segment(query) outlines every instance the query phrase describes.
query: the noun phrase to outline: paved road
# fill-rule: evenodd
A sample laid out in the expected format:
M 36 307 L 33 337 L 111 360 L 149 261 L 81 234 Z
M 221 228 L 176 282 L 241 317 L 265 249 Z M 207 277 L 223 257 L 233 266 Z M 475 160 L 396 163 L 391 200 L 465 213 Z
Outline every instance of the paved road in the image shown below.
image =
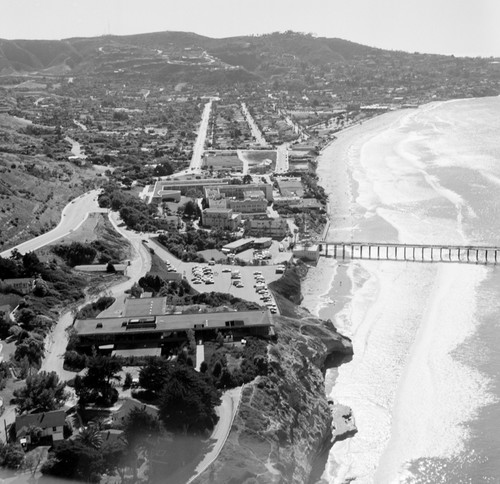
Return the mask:
M 193 146 L 193 153 L 189 168 L 180 171 L 167 176 L 159 177 L 159 179 L 166 179 L 182 177 L 192 174 L 197 174 L 201 172 L 202 158 L 207 134 L 212 102 L 219 99 L 217 98 L 210 98 L 210 99 L 205 106 L 203 111 L 202 118 L 198 131 L 196 142 Z
M 240 402 L 242 387 L 238 387 L 227 391 L 222 396 L 222 402 L 220 406 L 216 408 L 219 419 L 210 438 L 210 442 L 215 441 L 213 447 L 205 455 L 194 471 L 194 475 L 187 482 L 187 484 L 191 483 L 215 461 L 219 455 L 228 437 Z
M 205 106 L 202 117 L 201 123 L 199 129 L 197 138 L 195 143 L 193 147 L 193 153 L 190 165 L 190 172 L 197 172 L 201 171 L 202 158 L 204 150 L 208 127 L 210 116 L 211 108 L 213 100 L 211 98 Z
M 277 156 L 275 172 L 278 173 L 287 173 L 289 169 L 289 162 L 288 151 L 289 143 L 284 143 L 277 148 Z
M 73 200 L 63 209 L 60 222 L 55 228 L 48 232 L 0 253 L 2 258 L 10 257 L 13 249 L 16 249 L 23 254 L 27 252 L 36 250 L 57 240 L 67 235 L 78 228 L 85 220 L 90 212 L 107 212 L 107 210 L 99 207 L 97 201 L 97 196 L 101 190 L 93 190 L 78 197 Z
M 262 147 L 268 148 L 269 145 L 263 135 L 248 109 L 245 103 L 241 103 L 242 111 L 251 130 L 253 136 L 258 144 Z
M 142 236 L 139 234 L 123 228 L 119 226 L 120 222 L 118 214 L 114 213 L 110 213 L 109 218 L 116 230 L 131 243 L 133 250 L 133 254 L 130 265 L 127 270 L 128 280 L 111 287 L 106 292 L 113 297 L 119 299 L 124 297 L 124 291 L 128 289 L 144 275 L 151 268 L 151 257 L 149 251 L 141 242 Z M 59 375 L 61 379 L 71 379 L 76 373 L 63 370 L 63 356 L 66 349 L 67 342 L 66 329 L 73 323 L 73 315 L 70 310 L 62 314 L 57 324 L 51 333 L 50 333 L 46 342 L 46 353 L 41 366 L 41 370 L 48 371 L 55 371 Z M 102 294 L 88 298 L 80 304 L 78 308 L 80 308 L 92 301 L 98 299 Z

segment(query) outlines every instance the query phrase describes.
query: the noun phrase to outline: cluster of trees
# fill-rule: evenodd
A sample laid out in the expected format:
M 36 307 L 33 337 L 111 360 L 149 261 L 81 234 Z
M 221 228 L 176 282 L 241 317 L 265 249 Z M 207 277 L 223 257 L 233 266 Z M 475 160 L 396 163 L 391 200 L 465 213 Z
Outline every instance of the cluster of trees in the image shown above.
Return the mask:
M 217 351 L 213 353 L 208 364 L 202 364 L 199 370 L 203 373 L 207 372 L 210 374 L 216 387 L 222 389 L 227 389 L 236 387 L 249 382 L 258 376 L 268 375 L 267 342 L 258 339 L 249 337 L 245 346 L 242 349 L 236 348 L 229 349 L 220 347 Z M 227 364 L 227 360 L 226 355 L 229 354 L 240 363 L 230 369 Z
M 121 371 L 122 366 L 119 360 L 113 357 L 109 357 L 102 355 L 94 355 L 86 359 L 87 370 L 84 376 L 76 375 L 74 382 L 74 388 L 76 393 L 79 398 L 79 404 L 83 406 L 89 403 L 94 403 L 100 406 L 110 407 L 118 400 L 118 393 L 111 382 L 115 381 L 119 381 L 120 377 L 116 375 Z
M 18 376 L 23 377 L 31 373 L 33 368 L 38 368 L 44 353 L 44 341 L 45 337 L 51 329 L 57 316 L 57 309 L 61 304 L 75 301 L 84 295 L 82 289 L 85 284 L 85 280 L 71 273 L 70 268 L 57 266 L 54 262 L 48 263 L 42 263 L 38 258 L 35 253 L 29 252 L 23 255 L 14 250 L 10 258 L 0 258 L 0 270 L 4 278 L 29 277 L 35 280 L 34 288 L 31 294 L 26 296 L 19 301 L 14 322 L 5 317 L 1 318 L 0 329 L 2 336 L 14 335 L 16 339 L 16 349 L 14 353 L 14 362 L 18 369 Z M 17 292 L 11 288 L 5 286 L 3 290 L 9 292 Z
M 21 445 L 16 443 L 6 444 L 0 443 L 0 466 L 9 468 L 10 469 L 19 469 L 23 463 L 25 458 L 25 453 Z
M 110 307 L 114 302 L 115 298 L 108 296 L 101 296 L 97 301 L 90 303 L 86 305 L 77 312 L 75 318 L 78 319 L 88 319 L 96 317 L 100 313 Z
M 71 266 L 92 264 L 96 258 L 97 252 L 91 245 L 78 242 L 73 242 L 70 244 L 62 244 L 56 245 L 51 249 L 55 254 L 62 258 Z
M 166 470 L 170 471 L 181 464 L 180 460 L 193 451 L 193 442 L 189 441 L 190 449 L 178 450 L 182 443 L 171 438 L 173 434 L 203 435 L 212 430 L 218 418 L 214 408 L 220 404 L 220 395 L 209 372 L 198 373 L 181 357 L 175 363 L 158 357 L 150 358 L 140 371 L 139 382 L 144 389 L 142 396 L 155 402 L 159 409 L 157 417 L 145 408 L 136 408 L 130 412 L 121 426 L 123 433 L 120 439 L 111 443 L 103 442 L 101 431 L 103 427 L 98 423 L 91 423 L 75 439 L 56 443 L 41 471 L 45 474 L 83 480 L 87 482 L 99 482 L 103 474 L 118 474 L 123 481 L 139 482 L 138 470 L 145 459 L 149 462 L 149 476 L 159 475 Z M 75 390 L 80 399 L 80 403 L 87 403 L 92 400 L 101 404 L 121 366 L 115 358 L 102 356 L 93 356 L 88 358 L 88 370 L 84 377 L 75 377 Z M 30 381 L 30 392 L 26 389 L 23 394 L 30 403 L 30 407 L 42 408 L 41 377 L 34 384 Z M 58 388 L 57 380 L 48 381 L 48 377 L 43 375 L 47 387 L 54 391 Z
M 106 426 L 100 421 L 91 422 L 73 440 L 66 440 L 55 444 L 41 470 L 43 474 L 88 482 L 100 482 L 104 474 L 111 475 L 118 474 L 122 482 L 140 482 L 139 471 L 142 462 L 146 459 L 150 462 L 149 476 L 154 468 L 157 461 L 155 458 L 163 446 L 163 441 L 171 442 L 166 437 L 165 431 L 157 417 L 140 408 L 135 408 L 130 411 L 121 427 L 123 432 L 119 440 L 105 441 L 102 436 Z
M 140 370 L 139 384 L 149 394 L 149 398 L 157 401 L 159 409 L 159 415 L 165 429 L 175 433 L 202 434 L 213 429 L 218 418 L 215 412 L 215 407 L 220 404 L 220 395 L 209 375 L 197 372 L 189 365 L 178 362 L 172 363 L 162 358 L 154 358 Z
M 146 232 L 150 231 L 153 232 L 159 229 L 161 224 L 159 220 L 154 218 L 156 215 L 156 207 L 147 204 L 132 194 L 122 191 L 114 184 L 106 185 L 98 199 L 100 207 L 109 208 L 115 211 L 119 211 L 120 216 L 129 229 Z
M 174 296 L 177 298 L 181 298 L 192 293 L 192 289 L 187 280 L 183 278 L 180 282 L 174 281 L 168 281 L 159 276 L 148 273 L 138 281 L 139 286 L 145 291 L 149 292 L 153 292 L 154 296 Z
M 229 242 L 236 240 L 236 238 L 231 232 L 221 229 L 217 229 L 209 232 L 192 228 L 183 233 L 170 233 L 167 235 L 163 234 L 159 235 L 158 240 L 171 253 L 176 257 L 186 262 L 204 262 L 203 257 L 199 256 L 197 252 L 209 249 L 220 249 Z
M 91 264 L 95 262 L 96 258 L 100 264 L 110 263 L 109 262 L 115 263 L 121 259 L 122 255 L 119 250 L 102 241 L 95 240 L 89 243 L 72 242 L 71 244 L 60 244 L 53 247 L 52 251 L 66 262 L 70 266 Z
M 46 412 L 56 410 L 62 407 L 69 396 L 65 389 L 66 384 L 60 381 L 58 375 L 54 372 L 49 373 L 42 371 L 27 378 L 24 386 L 14 391 L 14 401 L 17 405 L 20 413 L 27 412 Z

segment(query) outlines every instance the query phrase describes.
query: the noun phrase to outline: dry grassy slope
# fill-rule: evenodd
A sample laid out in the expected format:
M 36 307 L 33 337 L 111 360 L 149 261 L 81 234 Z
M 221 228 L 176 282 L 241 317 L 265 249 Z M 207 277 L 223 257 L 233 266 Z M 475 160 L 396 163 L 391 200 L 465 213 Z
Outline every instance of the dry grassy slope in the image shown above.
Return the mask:
M 36 252 L 38 256 L 42 261 L 46 261 L 54 259 L 62 260 L 52 252 L 53 246 L 63 244 L 68 245 L 74 242 L 86 243 L 90 243 L 94 241 L 99 241 L 106 245 L 109 249 L 120 255 L 116 258 L 120 261 L 132 258 L 132 248 L 130 242 L 117 232 L 109 220 L 106 213 L 91 213 L 90 215 L 78 229 L 51 244 L 38 249 Z
M 55 162 L 43 157 L 22 155 L 6 153 L 0 153 L 0 228 L 0 249 L 10 247 L 47 231 L 59 222 L 62 208 L 72 199 L 88 190 L 96 181 L 95 173 L 92 168 L 88 169 L 77 167 L 68 162 Z

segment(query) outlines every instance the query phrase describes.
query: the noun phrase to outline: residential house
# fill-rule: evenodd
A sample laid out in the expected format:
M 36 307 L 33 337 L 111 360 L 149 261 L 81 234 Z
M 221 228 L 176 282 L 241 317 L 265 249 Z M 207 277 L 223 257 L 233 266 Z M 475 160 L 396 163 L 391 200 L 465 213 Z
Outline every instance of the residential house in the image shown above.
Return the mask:
M 112 417 L 113 426 L 122 424 L 130 412 L 134 409 L 138 409 L 146 411 L 150 415 L 157 418 L 158 412 L 158 408 L 152 405 L 144 404 L 136 399 L 130 398 L 126 398 L 118 409 L 112 413 L 111 419 Z
M 39 413 L 35 413 L 17 416 L 15 422 L 16 440 L 29 444 L 31 443 L 31 438 L 29 432 L 30 428 L 40 428 L 42 431 L 42 437 L 50 437 L 53 442 L 59 441 L 64 439 L 63 432 L 66 417 L 66 413 L 62 410 Z

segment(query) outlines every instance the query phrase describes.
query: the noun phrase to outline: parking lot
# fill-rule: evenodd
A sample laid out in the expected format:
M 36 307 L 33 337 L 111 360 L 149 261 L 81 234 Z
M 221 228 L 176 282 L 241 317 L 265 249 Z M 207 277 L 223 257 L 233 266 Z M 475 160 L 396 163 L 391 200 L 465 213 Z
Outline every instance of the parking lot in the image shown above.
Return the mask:
M 180 273 L 185 277 L 195 290 L 199 292 L 214 292 L 228 293 L 246 300 L 255 302 L 264 306 L 264 304 L 256 290 L 254 272 L 261 272 L 267 284 L 280 278 L 282 274 L 276 274 L 276 265 L 260 266 L 236 266 L 224 264 L 218 264 L 211 266 L 199 263 L 183 262 L 174 257 L 160 245 L 153 240 L 149 240 L 148 244 L 163 261 L 168 262 Z M 199 266 L 200 268 L 209 267 L 213 270 L 213 284 L 193 284 L 194 277 L 192 270 L 194 266 Z M 237 287 L 233 285 L 234 279 L 231 279 L 231 270 L 238 270 L 241 276 L 240 280 L 243 287 Z

